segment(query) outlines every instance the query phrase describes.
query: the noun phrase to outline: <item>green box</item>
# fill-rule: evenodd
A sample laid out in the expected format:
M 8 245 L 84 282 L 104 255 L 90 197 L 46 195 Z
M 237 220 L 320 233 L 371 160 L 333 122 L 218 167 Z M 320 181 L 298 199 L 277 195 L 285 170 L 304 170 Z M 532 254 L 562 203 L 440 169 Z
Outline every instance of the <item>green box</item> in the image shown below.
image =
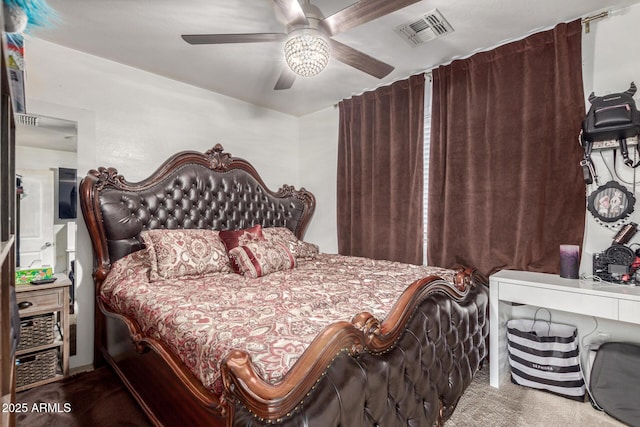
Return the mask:
M 53 277 L 53 272 L 52 267 L 43 266 L 43 267 L 23 269 L 17 269 L 15 273 L 16 275 L 16 285 L 27 284 L 34 280 L 49 279 Z

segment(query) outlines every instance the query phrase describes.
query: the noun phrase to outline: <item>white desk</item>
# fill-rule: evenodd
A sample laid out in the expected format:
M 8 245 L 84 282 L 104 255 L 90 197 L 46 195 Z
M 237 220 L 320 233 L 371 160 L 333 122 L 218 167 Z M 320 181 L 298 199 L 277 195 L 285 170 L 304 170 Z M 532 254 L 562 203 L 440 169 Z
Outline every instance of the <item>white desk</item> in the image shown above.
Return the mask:
M 501 382 L 509 375 L 506 335 L 506 322 L 511 316 L 511 303 L 517 303 L 584 315 L 636 324 L 640 324 L 640 286 L 636 287 L 625 285 L 610 285 L 584 280 L 561 278 L 557 275 L 541 273 L 503 270 L 490 277 L 490 382 L 491 386 L 498 388 Z

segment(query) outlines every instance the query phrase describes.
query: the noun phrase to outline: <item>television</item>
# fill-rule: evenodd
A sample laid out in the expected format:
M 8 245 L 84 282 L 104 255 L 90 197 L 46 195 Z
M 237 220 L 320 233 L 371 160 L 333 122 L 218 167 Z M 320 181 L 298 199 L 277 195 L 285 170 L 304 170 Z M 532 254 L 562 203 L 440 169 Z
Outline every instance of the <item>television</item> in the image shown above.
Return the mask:
M 77 170 L 69 168 L 58 168 L 57 192 L 58 198 L 58 219 L 63 220 L 75 220 L 77 217 Z

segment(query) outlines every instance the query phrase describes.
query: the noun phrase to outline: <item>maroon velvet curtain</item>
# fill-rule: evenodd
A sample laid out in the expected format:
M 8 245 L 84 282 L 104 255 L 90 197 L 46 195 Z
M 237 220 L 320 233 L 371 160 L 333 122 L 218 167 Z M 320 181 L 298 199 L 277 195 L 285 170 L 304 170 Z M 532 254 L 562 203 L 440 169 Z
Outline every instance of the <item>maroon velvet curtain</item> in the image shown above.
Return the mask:
M 429 199 L 427 256 L 429 264 L 447 267 L 462 265 L 474 266 L 487 275 L 500 269 L 513 269 L 555 273 L 559 272 L 559 244 L 581 244 L 583 235 L 585 210 L 585 187 L 579 165 L 581 150 L 577 140 L 585 112 L 581 64 L 581 24 L 578 20 L 500 47 L 438 68 L 433 73 L 433 99 L 429 186 Z
M 424 89 L 425 80 L 423 75 L 416 75 L 388 86 L 340 102 L 337 197 L 337 217 L 339 250 L 341 254 L 422 264 L 422 245 L 423 151 Z

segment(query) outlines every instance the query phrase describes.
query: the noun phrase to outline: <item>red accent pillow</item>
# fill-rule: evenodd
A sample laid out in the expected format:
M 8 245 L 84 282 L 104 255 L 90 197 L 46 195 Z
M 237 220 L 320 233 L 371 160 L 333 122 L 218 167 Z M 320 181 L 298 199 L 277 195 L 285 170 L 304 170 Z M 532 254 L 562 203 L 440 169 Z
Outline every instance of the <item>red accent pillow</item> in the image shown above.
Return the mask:
M 290 270 L 296 267 L 296 259 L 285 245 L 279 242 L 263 240 L 258 240 L 242 245 L 232 249 L 229 253 L 230 257 L 239 268 L 239 272 L 247 277 L 256 278 L 278 271 Z
M 226 248 L 233 270 L 237 273 L 241 273 L 239 266 L 236 264 L 234 259 L 230 255 L 230 251 L 236 247 L 245 245 L 252 242 L 264 240 L 261 224 L 260 226 L 259 224 L 246 229 L 236 230 L 224 230 L 219 232 L 219 236 Z

